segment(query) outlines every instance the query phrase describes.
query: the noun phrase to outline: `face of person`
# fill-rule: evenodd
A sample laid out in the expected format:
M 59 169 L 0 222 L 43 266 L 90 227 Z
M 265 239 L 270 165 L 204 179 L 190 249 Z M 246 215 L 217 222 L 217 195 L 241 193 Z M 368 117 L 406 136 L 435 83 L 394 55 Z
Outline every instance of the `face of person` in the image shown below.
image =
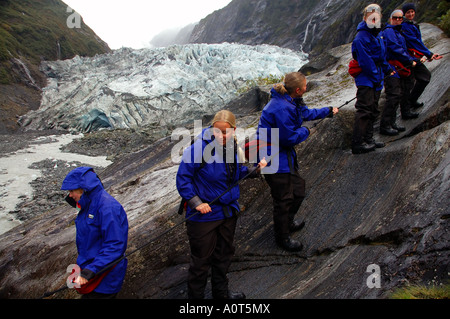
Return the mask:
M 79 202 L 81 197 L 83 193 L 83 190 L 81 189 L 78 189 L 74 190 L 70 190 L 69 193 L 69 197 L 70 197 L 76 201 L 77 202 Z
M 403 17 L 401 13 L 396 13 L 392 16 L 391 20 L 391 24 L 394 25 L 400 25 L 403 21 Z
M 376 11 L 375 11 L 371 13 L 367 13 L 367 14 L 364 20 L 366 21 L 368 27 L 371 28 L 380 28 L 381 26 L 381 14 Z
M 290 95 L 294 98 L 298 98 L 303 96 L 303 95 L 307 90 L 307 81 L 305 80 L 304 84 L 300 87 L 299 87 L 295 90 L 294 94 Z
M 415 10 L 411 9 L 409 10 L 405 13 L 405 15 L 406 19 L 410 20 L 414 20 L 415 14 Z
M 216 139 L 220 145 L 226 145 L 227 141 L 230 141 L 233 137 L 235 129 L 231 127 L 230 123 L 219 121 L 213 124 L 213 133 Z

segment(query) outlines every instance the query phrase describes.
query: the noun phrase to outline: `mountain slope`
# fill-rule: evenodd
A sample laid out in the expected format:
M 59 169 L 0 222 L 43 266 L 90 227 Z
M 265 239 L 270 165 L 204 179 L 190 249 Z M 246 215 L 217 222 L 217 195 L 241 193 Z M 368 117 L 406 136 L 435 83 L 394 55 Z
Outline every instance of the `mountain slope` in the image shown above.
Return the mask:
M 199 43 L 210 43 L 233 42 L 254 45 L 259 44 L 271 44 L 296 50 L 302 50 L 307 53 L 313 51 L 320 52 L 352 41 L 356 31 L 356 26 L 362 19 L 362 10 L 369 3 L 357 0 L 281 0 L 277 1 L 261 0 L 233 0 L 228 6 L 211 14 L 199 22 L 194 29 L 188 42 Z M 421 1 L 418 7 L 417 18 L 418 22 L 437 22 L 439 17 L 447 12 L 445 6 L 437 6 L 442 0 Z M 405 1 L 399 0 L 381 0 L 376 2 L 383 8 L 383 22 L 386 22 L 391 12 L 396 8 L 400 8 Z
M 79 27 L 70 28 L 68 22 L 78 22 L 70 19 L 73 12 L 67 12 L 68 5 L 59 0 L 23 0 L 19 1 L 5 0 L 0 0 L 0 134 L 16 129 L 16 117 L 25 113 L 29 110 L 39 108 L 40 98 L 40 90 L 45 84 L 45 77 L 39 72 L 39 65 L 42 60 L 52 60 L 72 58 L 76 55 L 87 56 L 109 52 L 110 48 L 81 20 Z

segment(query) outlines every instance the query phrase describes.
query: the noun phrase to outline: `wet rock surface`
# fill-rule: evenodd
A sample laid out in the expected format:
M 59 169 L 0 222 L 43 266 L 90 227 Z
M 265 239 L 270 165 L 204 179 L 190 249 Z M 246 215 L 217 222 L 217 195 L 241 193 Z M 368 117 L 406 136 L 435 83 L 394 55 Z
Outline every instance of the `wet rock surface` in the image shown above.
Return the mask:
M 239 218 L 235 239 L 236 251 L 229 273 L 230 289 L 245 292 L 248 298 L 330 298 L 388 298 L 393 289 L 409 283 L 442 284 L 448 281 L 450 272 L 449 195 L 450 134 L 449 113 L 449 55 L 443 59 L 427 64 L 434 75 L 421 100 L 425 103 L 419 119 L 398 122 L 408 129 L 397 137 L 386 137 L 375 134 L 376 139 L 386 142 L 386 147 L 368 154 L 351 155 L 350 144 L 354 115 L 353 103 L 344 106 L 336 117 L 327 119 L 312 127 L 312 136 L 297 148 L 301 175 L 306 180 L 307 196 L 296 216 L 307 224 L 301 231 L 292 235 L 304 244 L 304 249 L 296 254 L 279 250 L 274 241 L 270 190 L 263 178 L 242 181 L 240 203 L 244 210 Z M 127 212 L 130 225 L 128 253 L 147 243 L 151 244 L 128 257 L 129 265 L 125 282 L 119 298 L 186 299 L 186 279 L 189 262 L 189 250 L 183 218 L 176 213 L 180 199 L 175 187 L 177 164 L 171 161 L 170 152 L 175 143 L 167 136 L 161 135 L 121 154 L 121 143 L 111 143 L 106 147 L 111 154 L 120 154 L 110 166 L 98 172 L 109 192 L 121 202 Z M 0 236 L 0 298 L 39 298 L 43 293 L 63 287 L 67 278 L 66 267 L 76 261 L 74 210 L 64 203 L 58 204 L 10 231 Z M 340 60 L 336 64 L 309 77 L 309 81 L 315 83 L 305 97 L 308 107 L 339 106 L 355 97 L 356 89 L 345 68 L 349 60 L 348 45 L 331 52 Z M 261 111 L 258 105 L 249 105 L 246 112 L 242 107 L 237 126 L 248 127 L 256 125 Z M 79 141 L 75 149 L 84 149 L 83 145 L 103 145 L 119 131 L 104 131 Z M 377 265 L 380 270 L 380 288 L 369 288 L 370 265 Z M 441 36 L 432 49 L 437 52 L 447 52 L 450 47 L 449 40 Z M 79 298 L 72 289 L 52 295 L 52 298 Z M 125 139 L 128 146 L 133 144 L 131 136 L 141 141 L 146 140 L 137 134 L 126 133 L 116 140 Z M 425 34 L 441 34 L 433 27 L 425 24 L 422 29 Z M 261 97 L 266 95 L 269 88 L 261 88 Z M 101 148 L 85 147 L 91 150 L 101 152 Z M 55 180 L 62 180 L 63 171 Z M 39 163 L 46 168 L 49 162 Z M 207 298 L 211 297 L 208 284 Z

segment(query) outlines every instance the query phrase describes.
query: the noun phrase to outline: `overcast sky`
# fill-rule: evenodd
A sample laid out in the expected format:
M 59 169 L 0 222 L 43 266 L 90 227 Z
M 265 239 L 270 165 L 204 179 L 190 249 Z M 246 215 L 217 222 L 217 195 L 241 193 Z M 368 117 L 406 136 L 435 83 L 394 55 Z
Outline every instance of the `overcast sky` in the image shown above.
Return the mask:
M 123 47 L 131 47 L 136 49 L 147 47 L 151 39 L 161 31 L 178 27 L 183 27 L 189 24 L 200 20 L 214 11 L 225 7 L 232 0 L 118 0 L 62 0 L 68 5 L 82 16 L 85 23 L 103 40 L 108 43 L 111 49 L 117 49 Z

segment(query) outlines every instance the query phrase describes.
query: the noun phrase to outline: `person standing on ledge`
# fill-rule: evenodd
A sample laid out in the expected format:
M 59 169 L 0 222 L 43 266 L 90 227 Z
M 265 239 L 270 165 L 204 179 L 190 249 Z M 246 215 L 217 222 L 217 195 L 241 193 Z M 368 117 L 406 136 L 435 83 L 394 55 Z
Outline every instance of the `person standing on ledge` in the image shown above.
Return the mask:
M 305 104 L 302 97 L 307 89 L 307 79 L 301 72 L 293 72 L 285 75 L 284 83 L 275 84 L 271 91 L 271 99 L 262 112 L 256 135 L 260 144 L 262 140 L 267 148 L 265 154 L 271 156 L 271 166 L 261 170 L 270 188 L 273 201 L 273 215 L 275 238 L 277 245 L 286 251 L 300 251 L 303 247 L 298 241 L 291 239 L 290 233 L 298 231 L 304 227 L 304 222 L 293 220 L 305 197 L 305 180 L 300 177 L 296 151 L 294 147 L 307 139 L 311 133 L 309 129 L 301 124 L 305 121 L 310 121 L 327 117 L 338 113 L 338 109 L 331 107 L 316 109 L 309 109 Z M 276 153 L 276 145 L 280 151 Z
M 442 56 L 435 54 L 428 49 L 423 42 L 419 25 L 413 21 L 416 14 L 416 6 L 412 3 L 407 3 L 402 8 L 405 18 L 402 24 L 402 33 L 406 41 L 406 45 L 411 56 L 421 61 L 412 70 L 412 74 L 411 81 L 407 84 L 407 88 L 410 92 L 409 100 L 403 100 L 402 103 L 408 103 L 412 109 L 416 109 L 423 106 L 423 103 L 419 103 L 418 100 L 429 83 L 431 79 L 431 73 L 424 64 L 425 61 L 440 60 Z M 402 118 L 406 119 L 417 118 L 420 114 L 414 113 L 409 116 Z
M 249 168 L 241 164 L 245 161 L 243 153 L 239 147 L 235 136 L 236 124 L 236 119 L 234 114 L 226 109 L 216 113 L 211 126 L 203 130 L 201 134 L 190 147 L 185 150 L 177 173 L 176 180 L 177 189 L 182 198 L 186 200 L 186 226 L 190 249 L 190 264 L 188 272 L 187 293 L 189 299 L 204 299 L 209 270 L 211 270 L 211 277 L 212 295 L 214 299 L 245 299 L 245 294 L 241 292 L 229 291 L 227 274 L 235 250 L 234 243 L 234 236 L 240 207 L 238 201 L 240 194 L 240 188 L 237 182 L 246 177 L 257 177 L 260 170 L 267 165 L 265 159 L 261 160 L 258 168 Z
M 381 30 L 381 7 L 376 4 L 371 4 L 364 9 L 363 14 L 363 21 L 359 23 L 357 30 L 358 32 L 352 44 L 352 53 L 353 59 L 357 61 L 362 71 L 355 78 L 355 83 L 357 87 L 357 100 L 355 106 L 356 110 L 353 137 L 352 140 L 352 154 L 358 154 L 366 153 L 385 146 L 383 142 L 376 142 L 373 137 L 374 129 L 374 123 L 379 114 L 378 103 L 383 88 L 385 75 L 392 74 L 393 70 L 387 62 L 385 45 L 379 34 Z
M 409 98 L 409 91 L 404 89 L 404 83 L 409 82 L 411 75 L 410 69 L 417 65 L 418 59 L 410 56 L 407 49 L 405 40 L 401 33 L 402 28 L 403 14 L 402 10 L 396 10 L 391 13 L 389 23 L 382 31 L 382 35 L 386 44 L 387 52 L 387 58 L 388 62 L 392 67 L 396 67 L 398 71 L 395 75 L 387 77 L 385 81 L 386 102 L 381 116 L 380 125 L 380 134 L 393 136 L 398 135 L 400 131 L 405 131 L 405 128 L 396 124 L 397 114 L 397 110 L 402 98 Z M 409 103 L 402 103 L 401 113 L 403 118 L 412 117 L 409 107 Z

